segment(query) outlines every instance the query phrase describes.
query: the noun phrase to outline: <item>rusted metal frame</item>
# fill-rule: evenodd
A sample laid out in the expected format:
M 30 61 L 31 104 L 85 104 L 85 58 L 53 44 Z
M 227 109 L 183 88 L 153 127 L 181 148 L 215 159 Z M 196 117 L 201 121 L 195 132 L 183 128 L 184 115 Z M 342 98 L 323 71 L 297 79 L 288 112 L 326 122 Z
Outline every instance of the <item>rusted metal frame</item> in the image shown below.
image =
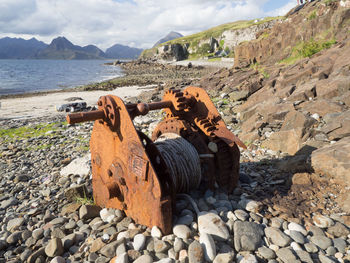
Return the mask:
M 125 105 L 121 99 L 115 96 L 103 96 L 98 102 L 99 110 L 86 113 L 71 114 L 66 118 L 71 124 L 83 121 L 96 120 L 90 143 L 90 148 L 92 156 L 93 182 L 94 196 L 98 205 L 122 209 L 137 222 L 149 226 L 157 225 L 166 234 L 171 231 L 171 209 L 175 200 L 175 195 L 165 163 L 156 147 L 148 137 L 135 129 L 132 120 L 135 116 L 147 114 L 151 110 L 164 109 L 167 117 L 158 125 L 152 137 L 153 141 L 163 133 L 174 132 L 188 140 L 197 150 L 201 157 L 203 174 L 208 186 L 212 188 L 216 182 L 228 192 L 232 191 L 238 181 L 239 169 L 239 150 L 237 145 L 245 146 L 238 138 L 229 131 L 217 110 L 204 90 L 194 87 L 187 87 L 184 92 L 173 90 L 166 92 L 162 102 L 130 104 Z M 219 150 L 212 159 L 213 152 L 208 148 L 208 142 L 214 142 L 218 144 Z

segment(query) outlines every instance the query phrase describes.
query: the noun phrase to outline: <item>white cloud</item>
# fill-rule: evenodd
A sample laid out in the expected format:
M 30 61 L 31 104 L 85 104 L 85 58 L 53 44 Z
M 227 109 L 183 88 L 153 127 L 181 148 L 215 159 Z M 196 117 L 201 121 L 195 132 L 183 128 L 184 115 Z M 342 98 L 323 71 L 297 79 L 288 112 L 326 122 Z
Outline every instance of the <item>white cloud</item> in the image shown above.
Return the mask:
M 155 42 L 170 31 L 177 31 L 184 34 L 198 32 L 220 24 L 245 19 L 252 19 L 283 12 L 290 7 L 291 3 L 269 14 L 264 13 L 263 6 L 268 0 L 180 0 L 176 1 L 170 0 L 74 0 L 67 1 L 56 0 L 0 0 L 0 37 L 7 36 L 15 36 L 28 38 L 33 36 L 48 43 L 53 38 L 59 35 L 66 37 L 75 44 L 81 45 L 94 44 L 104 49 L 116 43 L 145 48 L 152 46 Z

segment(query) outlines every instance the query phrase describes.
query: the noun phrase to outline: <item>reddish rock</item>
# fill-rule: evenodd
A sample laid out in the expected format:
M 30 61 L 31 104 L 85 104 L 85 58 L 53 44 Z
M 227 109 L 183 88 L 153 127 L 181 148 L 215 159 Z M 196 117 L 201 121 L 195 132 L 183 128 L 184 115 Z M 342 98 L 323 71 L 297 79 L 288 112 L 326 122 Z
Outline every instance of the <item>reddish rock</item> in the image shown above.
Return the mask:
M 302 132 L 301 135 L 300 140 L 305 134 L 307 129 L 311 127 L 316 121 L 315 119 L 306 116 L 302 113 L 294 110 L 295 111 L 290 111 L 286 116 L 281 128 L 281 131 L 286 131 L 291 130 L 296 128 L 300 128 Z
M 302 139 L 301 141 L 302 134 L 302 130 L 303 129 L 299 128 L 298 129 L 283 131 L 276 132 L 271 135 L 268 140 L 264 141 L 262 144 L 262 146 L 270 149 L 275 151 L 279 151 L 288 153 L 289 155 L 293 155 L 301 148 L 302 144 Z
M 308 111 L 311 115 L 315 113 L 319 114 L 322 117 L 329 113 L 333 113 L 342 112 L 343 110 L 343 106 L 338 103 L 336 103 L 326 99 L 318 99 L 320 100 L 305 102 L 302 106 L 303 110 Z
M 345 185 L 350 185 L 350 175 L 349 171 L 350 167 L 350 137 L 346 137 L 335 143 L 317 150 L 312 153 L 311 158 L 312 166 L 315 172 L 330 176 L 330 177 L 334 178 L 337 183 Z
M 350 110 L 344 112 L 336 114 L 327 114 L 324 119 L 326 123 L 326 125 L 322 127 L 321 131 L 327 134 L 329 139 L 331 140 L 335 140 L 350 136 Z

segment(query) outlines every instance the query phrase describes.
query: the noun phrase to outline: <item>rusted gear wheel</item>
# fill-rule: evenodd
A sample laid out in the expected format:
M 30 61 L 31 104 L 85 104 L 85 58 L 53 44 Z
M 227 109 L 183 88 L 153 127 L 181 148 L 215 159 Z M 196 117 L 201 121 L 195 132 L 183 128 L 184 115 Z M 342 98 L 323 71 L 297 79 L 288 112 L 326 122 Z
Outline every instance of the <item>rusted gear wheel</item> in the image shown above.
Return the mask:
M 214 134 L 214 132 L 216 129 L 216 127 L 211 123 L 209 119 L 205 118 L 200 118 L 196 117 L 194 120 L 194 121 L 196 125 L 206 136 L 212 137 L 216 136 Z
M 238 146 L 235 144 L 231 147 L 220 139 L 216 139 L 215 142 L 217 144 L 218 150 L 215 154 L 215 160 L 216 166 L 219 170 L 216 174 L 216 181 L 220 187 L 229 193 L 233 191 L 237 184 L 239 179 L 239 174 L 240 156 Z
M 179 91 L 181 90 L 169 89 L 170 90 L 166 91 L 163 97 L 163 101 L 171 101 L 173 105 L 175 111 L 183 111 L 187 106 L 186 99 L 184 96 L 183 92 Z

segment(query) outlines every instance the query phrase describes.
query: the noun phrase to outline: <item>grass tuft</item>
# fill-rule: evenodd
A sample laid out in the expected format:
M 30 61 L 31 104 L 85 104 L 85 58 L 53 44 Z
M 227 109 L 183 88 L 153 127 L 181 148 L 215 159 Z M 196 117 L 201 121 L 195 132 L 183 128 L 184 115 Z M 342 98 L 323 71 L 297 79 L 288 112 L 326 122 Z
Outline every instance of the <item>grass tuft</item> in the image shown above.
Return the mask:
M 282 64 L 289 65 L 293 64 L 301 59 L 313 56 L 315 54 L 325 49 L 329 48 L 336 43 L 336 39 L 332 39 L 327 41 L 321 40 L 317 41 L 313 39 L 309 40 L 311 41 L 305 42 L 301 42 L 295 46 L 292 50 L 291 55 L 287 58 L 279 62 L 279 64 Z
M 254 71 L 258 71 L 261 75 L 262 74 L 265 79 L 268 79 L 270 77 L 269 73 L 266 72 L 264 67 L 258 63 L 253 63 L 255 64 L 251 64 L 250 67 L 250 68 L 256 70 Z

